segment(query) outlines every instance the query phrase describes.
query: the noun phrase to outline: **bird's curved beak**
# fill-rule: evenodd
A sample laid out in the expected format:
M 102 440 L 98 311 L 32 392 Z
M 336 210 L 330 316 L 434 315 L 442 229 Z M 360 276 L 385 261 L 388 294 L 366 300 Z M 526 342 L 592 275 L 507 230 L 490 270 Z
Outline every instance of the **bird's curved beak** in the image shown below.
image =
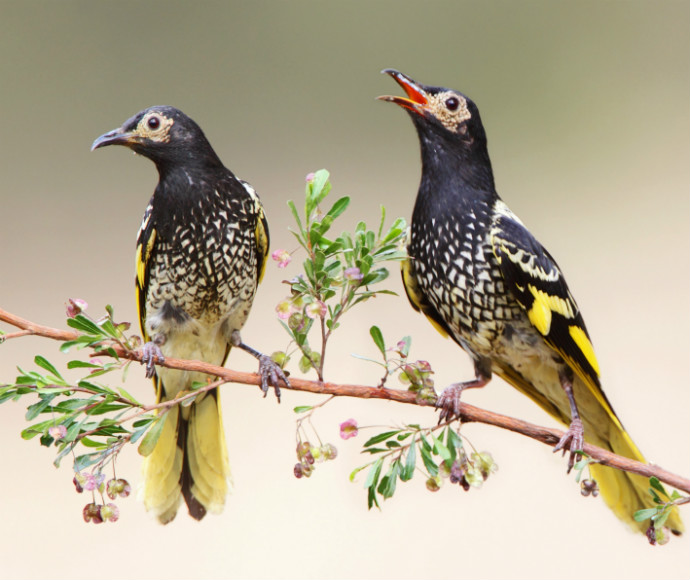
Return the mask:
M 407 98 L 404 97 L 385 95 L 377 97 L 377 99 L 394 103 L 406 109 L 422 115 L 428 102 L 428 95 L 425 89 L 406 75 L 394 69 L 383 69 L 382 73 L 390 76 L 400 85 L 407 95 Z
M 126 131 L 121 127 L 104 134 L 97 138 L 93 143 L 91 147 L 91 152 L 99 148 L 110 145 L 130 145 L 133 141 L 134 135 L 130 132 Z

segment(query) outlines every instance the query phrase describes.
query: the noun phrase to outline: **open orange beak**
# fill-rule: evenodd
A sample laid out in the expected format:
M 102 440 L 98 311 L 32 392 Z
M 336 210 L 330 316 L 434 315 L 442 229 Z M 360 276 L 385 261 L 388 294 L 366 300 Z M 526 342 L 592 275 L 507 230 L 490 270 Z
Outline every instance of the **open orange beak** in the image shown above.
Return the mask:
M 393 69 L 384 69 L 382 73 L 390 75 L 402 88 L 407 95 L 407 98 L 403 97 L 386 95 L 376 97 L 380 100 L 394 103 L 404 108 L 422 115 L 425 107 L 428 103 L 427 93 L 422 87 L 405 74 Z

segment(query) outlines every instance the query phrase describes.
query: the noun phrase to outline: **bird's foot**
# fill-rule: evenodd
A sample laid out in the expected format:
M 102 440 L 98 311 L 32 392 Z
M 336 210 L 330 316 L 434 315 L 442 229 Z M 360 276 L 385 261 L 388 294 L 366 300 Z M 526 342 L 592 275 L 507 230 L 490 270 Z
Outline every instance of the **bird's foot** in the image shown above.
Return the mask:
M 583 449 L 584 445 L 584 431 L 581 419 L 577 418 L 572 420 L 567 432 L 562 437 L 554 448 L 554 453 L 562 450 L 564 455 L 568 450 L 570 453 L 567 472 L 569 473 L 572 469 L 574 465 L 576 457 Z
M 439 424 L 460 417 L 461 411 L 461 405 L 460 401 L 462 392 L 466 388 L 465 383 L 457 383 L 446 387 L 438 397 L 435 404 L 436 408 L 440 411 L 439 420 Z
M 258 356 L 259 364 L 259 374 L 261 378 L 261 388 L 265 398 L 270 386 L 274 388 L 276 399 L 280 402 L 281 393 L 280 388 L 281 379 L 287 387 L 291 386 L 286 372 L 268 355 L 262 354 Z
M 265 398 L 270 386 L 274 387 L 276 397 L 280 403 L 280 381 L 282 380 L 289 389 L 290 385 L 288 378 L 288 373 L 284 372 L 280 365 L 274 361 L 271 357 L 262 353 L 243 343 L 240 334 L 238 330 L 234 330 L 231 335 L 231 344 L 247 352 L 256 358 L 259 362 L 259 374 L 261 378 L 261 388 Z
M 446 387 L 438 397 L 435 404 L 436 408 L 440 410 L 440 414 L 438 424 L 461 417 L 461 394 L 465 389 L 482 387 L 488 383 L 490 379 L 490 374 L 479 373 L 477 377 L 473 380 L 453 384 Z
M 160 364 L 165 360 L 159 345 L 156 342 L 150 341 L 143 345 L 142 350 L 141 362 L 146 368 L 146 378 L 152 378 L 155 373 L 155 366 L 156 358 Z

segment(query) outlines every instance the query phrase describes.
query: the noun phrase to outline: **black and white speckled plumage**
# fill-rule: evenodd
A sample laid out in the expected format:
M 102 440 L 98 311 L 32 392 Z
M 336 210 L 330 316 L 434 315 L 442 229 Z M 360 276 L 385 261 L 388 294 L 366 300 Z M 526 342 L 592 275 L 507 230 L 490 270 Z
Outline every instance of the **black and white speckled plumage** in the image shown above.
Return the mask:
M 263 217 L 256 195 L 250 187 L 223 170 L 211 184 L 207 176 L 199 177 L 189 170 L 183 177 L 189 182 L 177 184 L 173 176 L 166 175 L 154 194 L 142 223 L 138 241 L 139 246 L 146 247 L 150 235 L 155 231 L 155 244 L 147 260 L 147 280 L 140 288 L 143 307 L 142 319 L 147 336 L 152 337 L 190 319 L 205 325 L 215 325 L 222 319 L 225 324 L 224 332 L 229 338 L 233 330 L 241 329 L 248 315 L 257 286 L 264 259 L 257 238 L 257 226 Z
M 555 260 L 496 193 L 485 131 L 476 105 L 463 94 L 446 88 L 423 85 L 395 70 L 384 70 L 403 88 L 407 97 L 385 96 L 379 98 L 405 108 L 417 129 L 422 156 L 422 175 L 410 227 L 409 258 L 403 265 L 403 282 L 412 306 L 426 315 L 441 332 L 453 338 L 473 359 L 476 378 L 448 386 L 438 398 L 442 421 L 459 415 L 460 395 L 464 389 L 485 386 L 496 373 L 570 428 L 554 448 L 570 452 L 569 469 L 586 441 L 639 461 L 645 460 L 621 424 L 600 385 L 598 364 L 581 313 Z M 590 465 L 591 473 L 598 479 L 603 498 L 620 519 L 641 532 L 646 526 L 635 521 L 632 514 L 638 509 L 653 506 L 644 477 Z M 668 521 L 677 534 L 684 528 L 676 511 Z
M 144 214 L 137 240 L 136 263 L 136 290 L 141 329 L 146 343 L 143 356 L 147 363 L 147 372 L 153 377 L 159 402 L 172 399 L 196 382 L 205 382 L 209 377 L 205 373 L 174 370 L 153 364 L 155 356 L 199 360 L 216 365 L 223 365 L 232 346 L 238 346 L 259 359 L 264 391 L 268 389 L 267 380 L 275 383 L 276 377 L 285 378 L 281 371 L 273 367 L 269 358 L 241 342 L 239 332 L 247 319 L 265 264 L 269 241 L 268 227 L 262 206 L 253 188 L 237 178 L 221 162 L 198 125 L 174 107 L 160 106 L 146 109 L 95 141 L 93 148 L 116 144 L 124 145 L 153 161 L 159 173 L 159 182 Z M 145 459 L 142 497 L 147 507 L 164 523 L 173 520 L 183 497 L 193 518 L 200 519 L 209 511 L 217 513 L 223 509 L 230 479 L 218 390 L 214 389 L 183 408 L 174 406 L 167 412 L 161 435 L 152 453 Z

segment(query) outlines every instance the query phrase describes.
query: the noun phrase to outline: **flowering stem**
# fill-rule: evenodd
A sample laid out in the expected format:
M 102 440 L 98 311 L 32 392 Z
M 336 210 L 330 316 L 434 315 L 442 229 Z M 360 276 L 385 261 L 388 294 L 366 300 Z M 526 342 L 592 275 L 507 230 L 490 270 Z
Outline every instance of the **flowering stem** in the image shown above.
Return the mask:
M 291 376 L 289 388 L 286 384 L 280 387 L 299 391 L 369 399 L 383 399 L 401 403 L 432 407 L 435 402 L 417 397 L 416 393 L 405 390 L 307 380 Z M 525 421 L 489 411 L 461 402 L 460 407 L 460 420 L 465 423 L 476 422 L 494 426 L 526 436 L 554 447 L 565 433 L 560 430 L 538 426 Z M 225 383 L 237 383 L 260 386 L 261 378 L 258 374 L 241 372 L 197 361 L 184 360 L 168 357 L 159 365 L 174 369 L 205 373 L 219 378 L 216 382 L 176 399 L 148 407 L 150 409 L 171 406 Z M 656 477 L 661 481 L 679 490 L 690 493 L 690 479 L 672 473 L 658 466 L 645 464 L 613 453 L 585 442 L 583 451 L 600 464 L 647 477 Z M 78 332 L 41 326 L 0 309 L 0 320 L 21 329 L 31 329 L 31 334 L 62 341 L 75 340 L 78 336 Z M 142 351 L 127 350 L 117 345 L 112 350 L 118 357 L 141 362 Z M 100 356 L 111 356 L 110 352 L 105 350 L 94 353 Z

